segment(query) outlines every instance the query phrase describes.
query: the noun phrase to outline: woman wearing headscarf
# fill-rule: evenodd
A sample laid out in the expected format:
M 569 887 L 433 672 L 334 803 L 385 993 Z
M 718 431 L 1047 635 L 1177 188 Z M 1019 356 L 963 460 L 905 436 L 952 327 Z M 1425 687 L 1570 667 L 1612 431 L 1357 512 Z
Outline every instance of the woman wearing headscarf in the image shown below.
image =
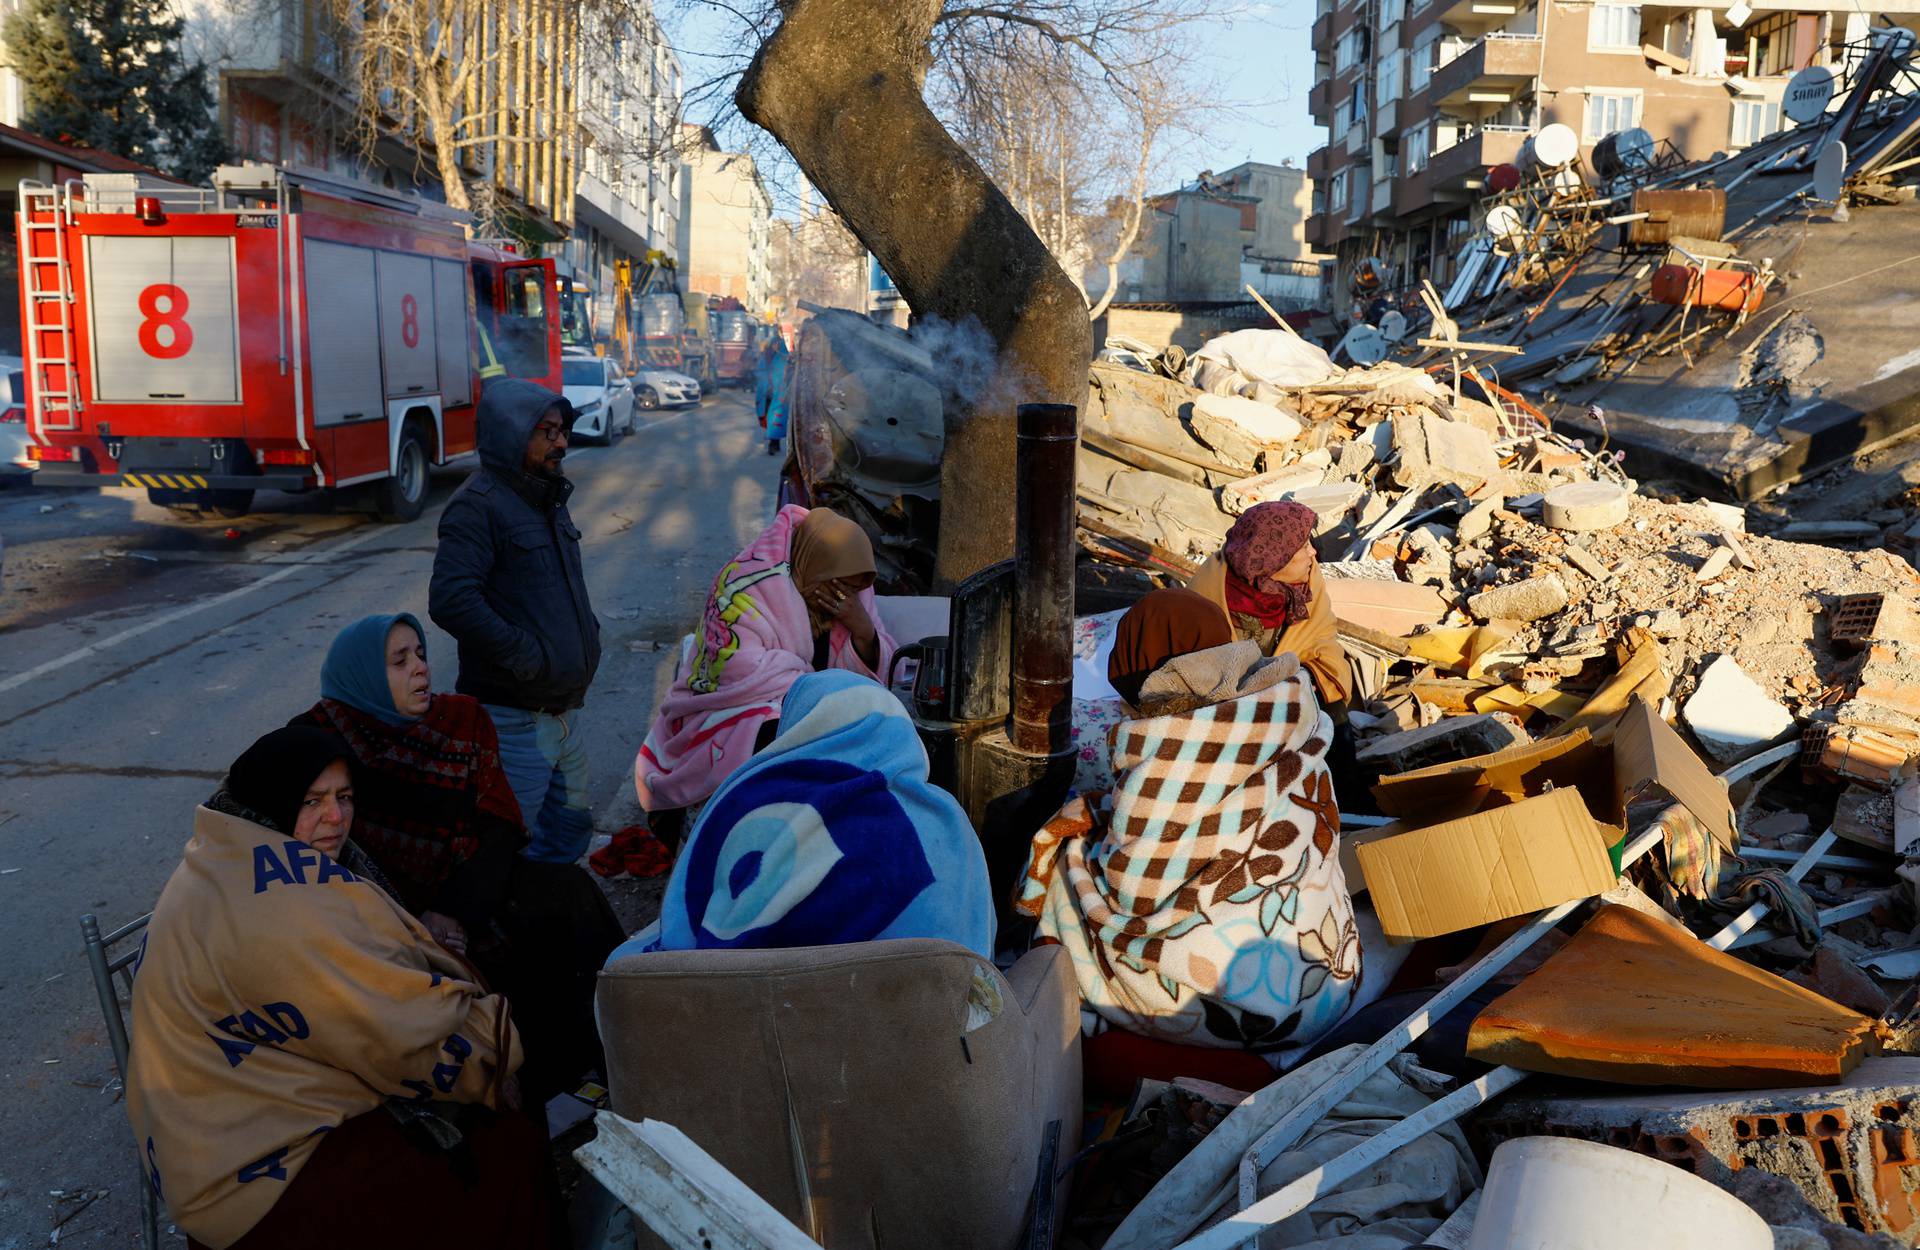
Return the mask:
M 484 707 L 474 697 L 432 693 L 423 629 L 412 613 L 363 617 L 337 634 L 322 665 L 320 701 L 294 721 L 328 727 L 349 743 L 360 770 L 355 840 L 382 868 L 406 905 L 451 951 L 465 952 L 471 939 L 487 933 L 504 903 L 514 862 L 528 839 L 519 808 L 500 761 L 496 731 Z
M 1338 857 L 1339 816 L 1325 759 L 1333 732 L 1306 670 L 1291 652 L 1268 658 L 1249 640 L 1169 656 L 1134 686 L 1135 717 L 1115 728 L 1111 806 L 1075 798 L 1035 836 L 1015 907 L 1038 921 L 1037 935 L 1070 951 L 1083 1000 L 1103 1024 L 1164 1042 L 1267 1053 L 1292 1049 L 1314 1041 L 1341 1017 L 1359 985 L 1360 954 L 1352 904 Z M 1176 646 L 1171 632 L 1140 630 L 1162 640 L 1143 644 L 1132 663 L 1145 664 Z
M 1256 505 L 1240 516 L 1229 530 L 1221 552 L 1205 564 L 1188 583 L 1188 588 L 1210 600 L 1226 617 L 1236 637 L 1257 643 L 1264 655 L 1295 654 L 1310 673 L 1321 700 L 1338 720 L 1344 720 L 1345 705 L 1351 694 L 1351 676 L 1345 654 L 1338 641 L 1333 612 L 1311 542 L 1318 515 L 1304 505 L 1292 502 L 1269 502 Z
M 849 672 L 823 672 L 799 676 L 787 691 L 779 732 L 770 744 L 730 774 L 707 802 L 671 873 L 658 922 L 615 951 L 614 958 L 655 950 L 796 947 L 915 937 L 950 939 L 992 958 L 995 917 L 984 854 L 970 822 L 953 797 L 929 783 L 927 755 L 903 706 L 885 687 Z
M 449 951 L 469 957 L 518 1010 L 529 1058 L 523 1078 L 532 1097 L 570 1088 L 602 1061 L 591 1009 L 596 971 L 624 932 L 595 882 L 576 864 L 535 863 L 519 854 L 528 838 L 515 797 L 500 761 L 496 732 L 484 705 L 469 696 L 433 692 L 423 629 L 413 614 L 365 616 L 336 635 L 321 669 L 321 700 L 292 723 L 325 727 L 350 748 L 358 777 L 354 839 L 391 882 L 398 898 Z
M 872 588 L 877 571 L 871 541 L 858 524 L 827 509 L 786 505 L 763 532 L 718 573 L 704 611 L 701 629 L 637 756 L 634 775 L 640 804 L 652 816 L 687 808 L 704 800 L 765 741 L 763 730 L 782 717 L 782 703 L 794 681 L 810 672 L 841 669 L 882 682 L 897 646 L 878 619 Z
M 319 726 L 293 726 L 266 735 L 234 762 L 223 787 L 195 813 L 194 834 L 152 913 L 134 983 L 127 1103 L 148 1182 L 193 1246 L 240 1250 L 371 1245 L 550 1246 L 566 1235 L 542 1126 L 519 1112 L 514 1077 L 522 1055 L 510 1009 L 391 896 L 350 838 L 355 776 L 348 744 Z

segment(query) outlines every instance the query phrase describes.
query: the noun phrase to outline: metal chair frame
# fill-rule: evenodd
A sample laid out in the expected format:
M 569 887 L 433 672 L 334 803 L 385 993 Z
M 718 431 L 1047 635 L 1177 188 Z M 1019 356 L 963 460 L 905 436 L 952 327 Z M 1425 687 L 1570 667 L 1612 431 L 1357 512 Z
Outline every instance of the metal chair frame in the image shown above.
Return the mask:
M 91 913 L 81 916 L 80 925 L 85 953 L 91 970 L 117 1072 L 125 1091 L 129 1048 L 127 1021 L 119 993 L 123 987 L 130 1002 L 137 963 L 143 950 L 138 944 L 116 955 L 111 948 L 143 933 L 152 917 L 151 912 L 103 936 L 97 918 Z M 159 1203 L 146 1169 L 139 1161 L 136 1146 L 136 1165 L 139 1169 L 143 1244 L 146 1250 L 160 1250 Z

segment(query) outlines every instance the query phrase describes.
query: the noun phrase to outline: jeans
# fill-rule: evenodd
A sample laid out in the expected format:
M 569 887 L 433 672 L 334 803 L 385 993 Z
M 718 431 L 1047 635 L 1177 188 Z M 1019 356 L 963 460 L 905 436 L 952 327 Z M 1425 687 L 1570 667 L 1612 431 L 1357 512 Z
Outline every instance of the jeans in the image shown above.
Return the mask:
M 558 715 L 487 704 L 498 735 L 501 762 L 531 837 L 522 854 L 537 862 L 572 863 L 585 853 L 591 837 L 592 819 L 588 796 L 588 767 L 579 709 Z

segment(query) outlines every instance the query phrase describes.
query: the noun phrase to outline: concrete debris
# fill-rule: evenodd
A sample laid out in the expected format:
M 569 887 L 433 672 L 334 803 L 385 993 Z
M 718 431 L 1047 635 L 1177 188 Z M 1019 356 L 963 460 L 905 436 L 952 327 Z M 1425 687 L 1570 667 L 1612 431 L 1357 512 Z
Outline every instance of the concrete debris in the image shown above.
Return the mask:
M 1468 601 L 1468 610 L 1478 620 L 1508 619 L 1523 622 L 1532 622 L 1557 613 L 1567 606 L 1569 597 L 1565 583 L 1557 575 L 1550 573 L 1497 587 L 1473 595 Z
M 1751 679 L 1731 656 L 1722 655 L 1705 670 L 1693 695 L 1685 703 L 1681 712 L 1698 741 L 1717 759 L 1730 763 L 1793 732 L 1796 723 L 1791 712 L 1767 695 L 1761 687 Z
M 1836 520 L 1832 521 L 1806 521 L 1789 523 L 1777 532 L 1777 536 L 1788 541 L 1821 542 L 1847 542 L 1877 540 L 1880 536 L 1881 527 L 1870 522 Z
M 1505 479 L 1490 438 L 1478 428 L 1443 418 L 1432 412 L 1421 411 L 1394 418 L 1394 444 L 1399 460 L 1393 476 L 1402 489 L 1423 489 L 1436 485 L 1458 485 L 1473 493 L 1499 490 Z
M 1731 549 L 1723 547 L 1711 552 L 1695 574 L 1695 580 L 1704 583 L 1713 581 L 1728 571 L 1734 563 L 1734 556 Z
M 1574 532 L 1586 532 L 1610 528 L 1626 522 L 1629 512 L 1629 493 L 1617 483 L 1583 481 L 1565 484 L 1545 493 L 1543 500 L 1543 523 L 1551 529 Z

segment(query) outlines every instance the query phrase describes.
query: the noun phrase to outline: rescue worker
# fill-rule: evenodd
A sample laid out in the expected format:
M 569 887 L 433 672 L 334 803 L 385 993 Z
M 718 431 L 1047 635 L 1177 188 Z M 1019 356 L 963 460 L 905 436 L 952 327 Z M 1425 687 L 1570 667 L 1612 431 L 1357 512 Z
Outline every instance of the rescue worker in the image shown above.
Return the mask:
M 457 640 L 459 667 L 455 690 L 485 703 L 497 731 L 500 758 L 531 837 L 523 854 L 536 862 L 573 863 L 584 853 L 591 834 L 586 746 L 579 715 L 601 656 L 599 625 L 592 611 L 581 562 L 580 534 L 565 505 L 573 487 L 562 471 L 575 409 L 563 396 L 530 382 L 509 378 L 486 386 L 477 415 L 481 468 L 452 496 L 441 518 L 429 595 L 430 618 Z

